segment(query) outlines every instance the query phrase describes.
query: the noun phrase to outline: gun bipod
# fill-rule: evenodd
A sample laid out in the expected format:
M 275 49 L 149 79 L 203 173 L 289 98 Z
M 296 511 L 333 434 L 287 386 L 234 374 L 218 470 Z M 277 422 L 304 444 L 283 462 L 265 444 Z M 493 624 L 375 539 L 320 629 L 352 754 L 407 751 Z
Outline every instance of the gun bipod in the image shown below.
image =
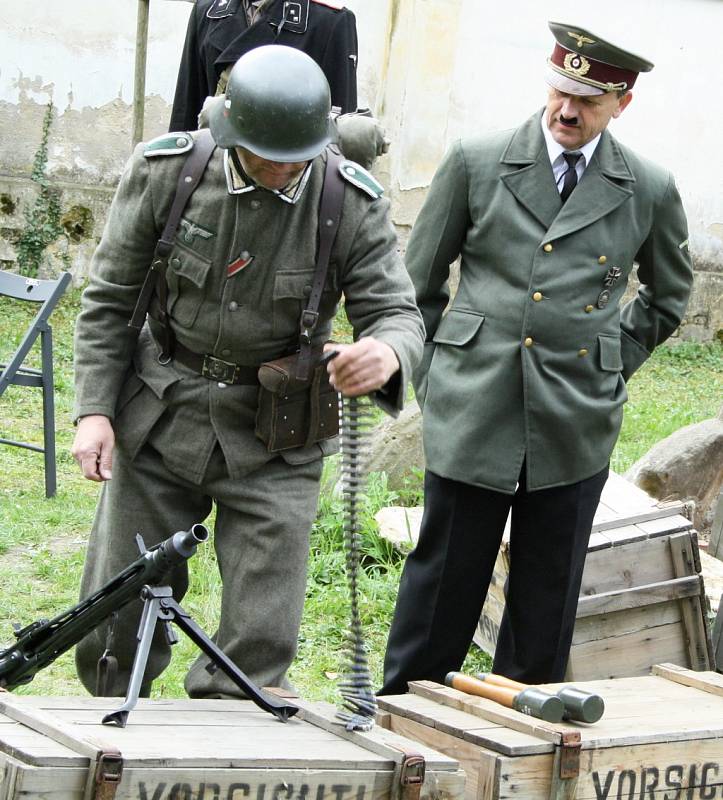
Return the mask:
M 211 666 L 222 671 L 260 708 L 271 713 L 284 722 L 297 713 L 298 707 L 263 692 L 216 645 L 172 596 L 172 589 L 168 586 L 155 586 L 145 585 L 141 593 L 144 607 L 139 627 L 139 642 L 134 659 L 125 703 L 102 718 L 102 723 L 125 727 L 129 713 L 137 704 L 156 625 L 160 621 L 165 627 L 166 638 L 169 644 L 176 644 L 178 638 L 170 625 L 174 623 L 211 659 Z

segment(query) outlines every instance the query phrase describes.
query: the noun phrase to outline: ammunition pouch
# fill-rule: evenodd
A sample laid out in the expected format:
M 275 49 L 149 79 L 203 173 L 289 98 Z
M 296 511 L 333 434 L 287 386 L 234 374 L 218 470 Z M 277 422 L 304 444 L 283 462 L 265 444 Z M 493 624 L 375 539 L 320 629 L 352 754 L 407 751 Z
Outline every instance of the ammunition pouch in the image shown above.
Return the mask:
M 337 392 L 330 384 L 326 364 L 317 364 L 311 369 L 308 380 L 297 378 L 299 352 L 260 365 L 258 372 L 259 388 L 255 433 L 265 444 L 269 452 L 278 452 L 294 448 L 307 447 L 317 442 L 337 436 L 339 432 L 339 418 Z M 317 362 L 321 351 L 313 351 L 313 362 Z

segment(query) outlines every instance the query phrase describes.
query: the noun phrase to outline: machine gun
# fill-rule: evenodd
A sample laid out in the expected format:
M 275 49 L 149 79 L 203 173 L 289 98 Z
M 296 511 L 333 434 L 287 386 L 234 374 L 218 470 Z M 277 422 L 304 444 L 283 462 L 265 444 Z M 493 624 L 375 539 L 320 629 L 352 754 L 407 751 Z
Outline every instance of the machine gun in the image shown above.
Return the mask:
M 50 620 L 42 619 L 15 631 L 16 643 L 0 652 L 0 687 L 11 689 L 30 682 L 37 672 L 50 664 L 82 639 L 103 621 L 132 600 L 141 597 L 145 603 L 139 634 L 139 643 L 132 670 L 126 702 L 120 709 L 104 717 L 103 722 L 124 726 L 129 712 L 136 704 L 156 622 L 160 620 L 167 625 L 167 637 L 172 644 L 177 640 L 167 623 L 174 621 L 210 659 L 214 668 L 219 668 L 258 705 L 284 721 L 297 712 L 297 707 L 265 694 L 222 652 L 173 599 L 170 588 L 162 585 L 170 570 L 193 556 L 198 545 L 208 539 L 209 532 L 202 524 L 195 524 L 187 531 L 179 531 L 148 551 L 141 536 L 136 536 L 141 556 L 97 591 L 70 609 Z

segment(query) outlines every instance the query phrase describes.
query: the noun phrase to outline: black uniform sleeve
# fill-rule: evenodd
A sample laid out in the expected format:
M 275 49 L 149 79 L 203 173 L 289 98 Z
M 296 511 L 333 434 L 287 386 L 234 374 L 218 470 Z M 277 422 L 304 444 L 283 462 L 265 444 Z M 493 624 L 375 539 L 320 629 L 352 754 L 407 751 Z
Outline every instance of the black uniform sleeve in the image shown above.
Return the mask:
M 197 118 L 203 103 L 207 95 L 204 64 L 202 64 L 198 37 L 199 29 L 198 10 L 199 4 L 195 3 L 190 16 L 179 70 L 170 121 L 169 131 L 185 131 L 196 130 L 198 126 Z
M 357 110 L 357 69 L 358 47 L 355 15 L 349 9 L 345 9 L 337 14 L 338 19 L 335 23 L 328 40 L 328 44 L 320 64 L 326 76 L 330 86 L 332 104 L 340 107 L 343 114 Z

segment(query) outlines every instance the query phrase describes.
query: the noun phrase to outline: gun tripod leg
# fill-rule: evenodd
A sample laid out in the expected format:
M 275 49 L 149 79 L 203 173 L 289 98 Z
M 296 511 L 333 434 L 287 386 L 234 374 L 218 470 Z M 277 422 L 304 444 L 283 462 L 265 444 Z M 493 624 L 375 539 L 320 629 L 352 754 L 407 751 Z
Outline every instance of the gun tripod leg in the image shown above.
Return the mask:
M 299 710 L 297 706 L 265 693 L 254 683 L 239 668 L 207 635 L 194 621 L 186 611 L 170 596 L 161 600 L 161 606 L 171 617 L 173 621 L 209 658 L 212 664 L 223 672 L 244 692 L 246 696 L 262 709 L 273 714 L 284 723 Z
M 139 628 L 138 638 L 139 642 L 133 663 L 125 703 L 116 710 L 104 716 L 102 720 L 102 724 L 114 724 L 120 727 L 125 727 L 129 713 L 137 703 L 150 651 L 157 620 L 167 621 L 169 617 L 162 607 L 162 602 L 168 598 L 172 598 L 172 589 L 167 586 L 155 587 L 145 586 L 142 591 L 141 596 L 144 601 L 144 606 Z

